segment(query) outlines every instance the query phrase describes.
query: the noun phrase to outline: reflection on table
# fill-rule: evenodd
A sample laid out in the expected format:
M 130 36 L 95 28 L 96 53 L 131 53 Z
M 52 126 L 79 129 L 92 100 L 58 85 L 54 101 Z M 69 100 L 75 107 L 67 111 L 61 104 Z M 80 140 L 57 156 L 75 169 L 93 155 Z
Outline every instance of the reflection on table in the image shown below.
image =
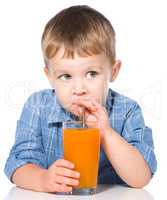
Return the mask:
M 5 199 L 6 200 L 55 200 L 59 199 L 64 200 L 68 200 L 72 199 L 77 200 L 83 200 L 81 199 L 88 200 L 105 200 L 109 199 L 118 200 L 153 200 L 153 198 L 151 194 L 147 191 L 143 189 L 136 189 L 122 186 L 114 185 L 99 185 L 97 190 L 97 194 L 87 196 L 83 196 L 65 195 L 61 195 L 46 193 L 36 192 L 28 190 L 23 189 L 16 187 L 11 188 L 11 189 Z

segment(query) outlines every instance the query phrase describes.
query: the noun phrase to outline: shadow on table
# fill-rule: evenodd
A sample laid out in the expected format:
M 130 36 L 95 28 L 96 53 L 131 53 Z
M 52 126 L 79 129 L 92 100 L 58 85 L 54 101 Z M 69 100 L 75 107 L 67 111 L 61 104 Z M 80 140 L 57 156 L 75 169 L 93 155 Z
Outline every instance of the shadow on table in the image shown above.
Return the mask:
M 59 199 L 64 200 L 68 200 L 72 199 L 77 200 L 108 200 L 112 199 L 119 200 L 154 200 L 151 194 L 147 191 L 143 189 L 139 189 L 131 188 L 126 187 L 117 185 L 100 185 L 97 190 L 97 194 L 92 195 L 82 196 L 76 195 L 78 196 L 70 195 L 61 195 L 46 193 L 36 192 L 19 188 L 19 187 L 12 187 L 8 194 L 4 200 L 55 200 Z

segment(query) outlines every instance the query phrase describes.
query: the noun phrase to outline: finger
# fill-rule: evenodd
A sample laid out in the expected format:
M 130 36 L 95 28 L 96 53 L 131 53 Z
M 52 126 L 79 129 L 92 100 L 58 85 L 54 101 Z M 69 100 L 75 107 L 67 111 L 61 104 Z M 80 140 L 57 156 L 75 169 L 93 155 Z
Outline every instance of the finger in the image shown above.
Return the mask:
M 94 105 L 93 105 L 92 101 L 82 100 L 77 100 L 74 104 L 85 107 L 87 109 L 90 111 L 92 111 L 92 112 L 97 110 L 96 106 Z
M 79 180 L 74 179 L 62 176 L 56 175 L 55 179 L 56 183 L 67 185 L 72 186 L 77 186 L 79 184 Z
M 94 104 L 95 102 L 95 105 L 100 105 L 102 104 L 98 103 L 97 99 L 96 101 L 95 98 L 91 97 L 79 97 L 75 98 L 72 102 L 74 103 L 79 101 L 83 101 L 81 100 L 88 102 L 90 102 Z
M 83 107 L 79 106 L 81 105 L 73 104 L 73 107 L 72 105 L 71 110 L 75 115 L 80 116 L 83 114 Z
M 55 162 L 55 166 L 59 167 L 63 167 L 67 168 L 72 169 L 74 168 L 74 164 L 71 162 L 67 160 L 63 159 L 60 159 Z
M 92 99 L 92 103 L 95 107 L 96 105 L 97 110 L 98 109 L 102 108 L 101 104 L 96 101 L 97 100 Z
M 51 192 L 71 192 L 72 191 L 72 187 L 65 185 L 66 184 L 61 184 L 55 183 L 53 187 Z
M 79 178 L 80 177 L 80 173 L 76 171 L 65 168 L 63 168 L 57 167 L 56 174 L 59 175 L 73 178 Z

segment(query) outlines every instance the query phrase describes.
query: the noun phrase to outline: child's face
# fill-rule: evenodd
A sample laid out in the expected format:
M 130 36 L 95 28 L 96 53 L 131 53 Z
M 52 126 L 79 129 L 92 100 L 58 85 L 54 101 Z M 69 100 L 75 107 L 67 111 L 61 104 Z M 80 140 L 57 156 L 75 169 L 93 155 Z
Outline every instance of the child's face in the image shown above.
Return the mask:
M 105 105 L 106 98 L 108 90 L 108 83 L 117 76 L 120 66 L 121 65 L 114 67 L 118 70 L 113 70 L 113 67 L 119 63 L 117 63 L 112 67 L 109 61 L 104 54 L 92 55 L 94 56 L 80 57 L 76 53 L 74 59 L 62 58 L 65 49 L 60 49 L 57 53 L 55 57 L 49 60 L 48 65 L 44 70 L 52 86 L 55 90 L 57 96 L 62 106 L 67 110 L 71 112 L 74 110 L 72 102 L 73 99 L 78 97 L 89 98 L 94 98 L 98 102 L 103 105 Z

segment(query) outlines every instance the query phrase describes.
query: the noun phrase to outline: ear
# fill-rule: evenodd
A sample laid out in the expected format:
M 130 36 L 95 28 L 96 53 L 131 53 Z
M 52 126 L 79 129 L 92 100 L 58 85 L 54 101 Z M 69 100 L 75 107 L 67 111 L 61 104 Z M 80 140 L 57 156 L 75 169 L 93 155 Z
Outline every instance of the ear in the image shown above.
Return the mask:
M 110 80 L 111 82 L 115 80 L 119 73 L 121 66 L 121 61 L 120 60 L 116 60 L 113 66 L 112 65 L 111 78 Z
M 49 68 L 50 67 L 46 66 L 44 68 L 44 72 L 51 86 L 54 88 L 54 83 L 52 77 L 50 73 Z

